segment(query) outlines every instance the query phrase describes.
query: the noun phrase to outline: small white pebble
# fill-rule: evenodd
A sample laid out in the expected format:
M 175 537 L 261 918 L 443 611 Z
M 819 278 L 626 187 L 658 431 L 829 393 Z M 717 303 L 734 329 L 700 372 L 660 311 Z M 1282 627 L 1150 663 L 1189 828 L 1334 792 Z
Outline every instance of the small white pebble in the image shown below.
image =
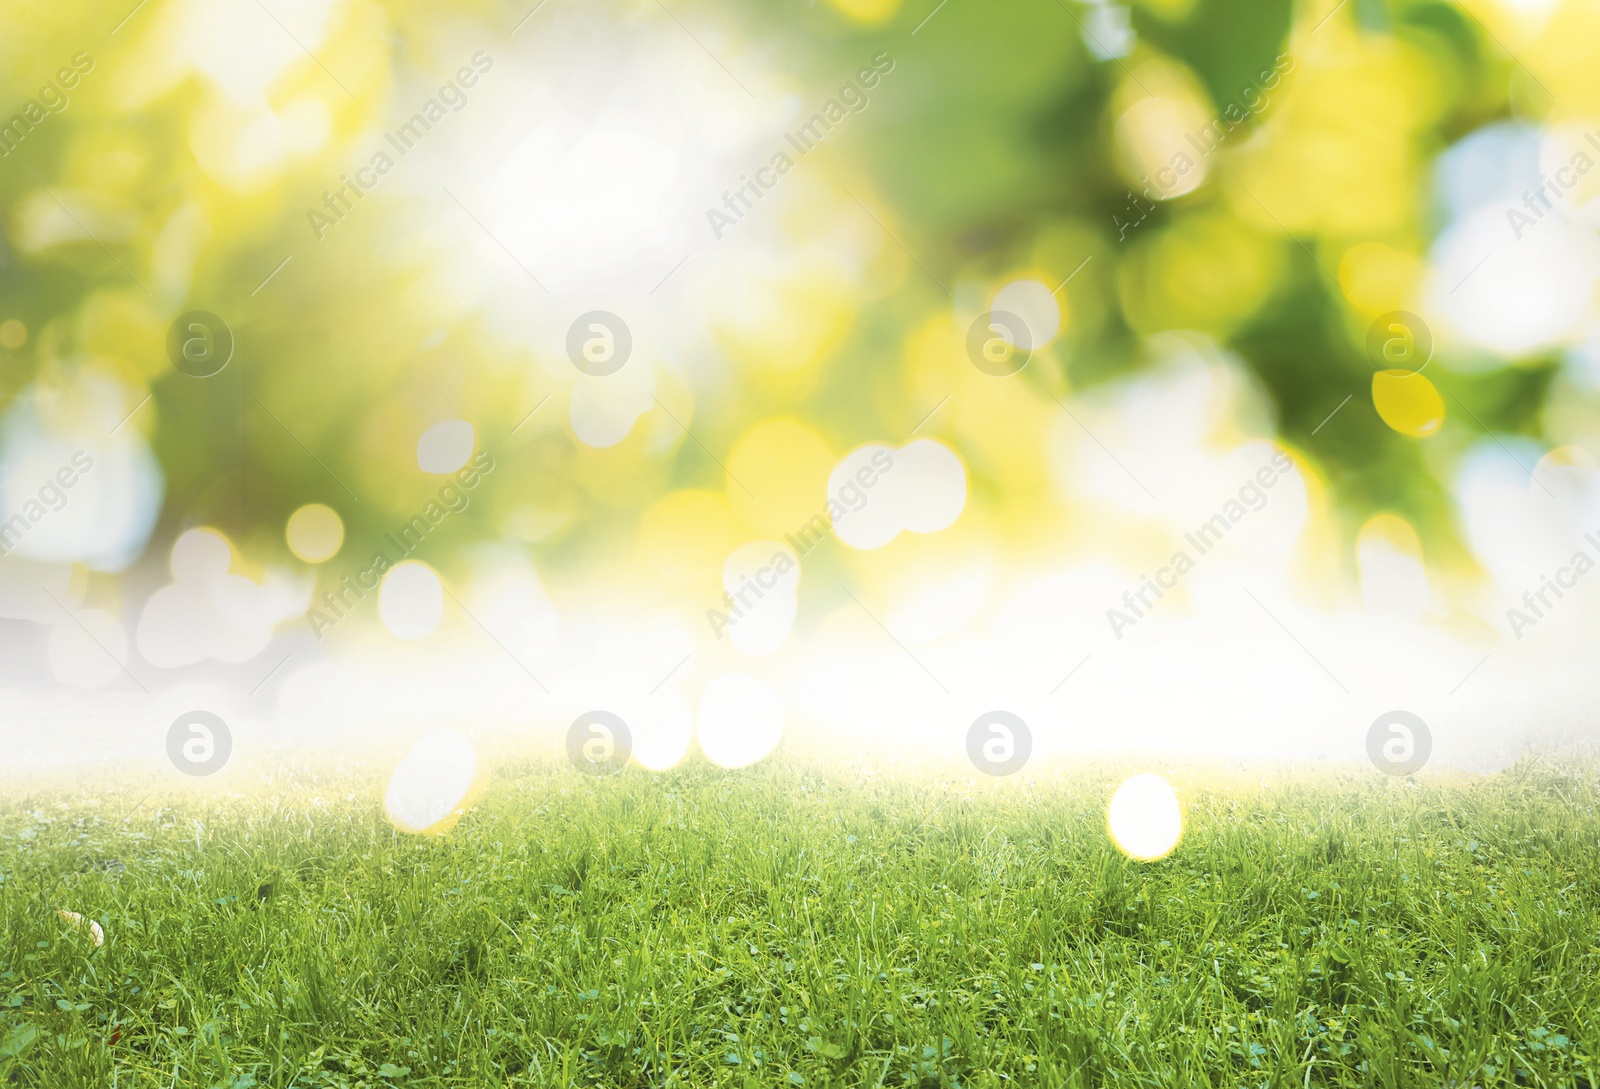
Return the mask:
M 87 920 L 79 913 L 58 908 L 58 916 L 70 922 L 76 927 L 88 926 L 93 945 L 98 948 L 104 944 L 104 934 L 103 929 L 97 921 L 91 919 Z

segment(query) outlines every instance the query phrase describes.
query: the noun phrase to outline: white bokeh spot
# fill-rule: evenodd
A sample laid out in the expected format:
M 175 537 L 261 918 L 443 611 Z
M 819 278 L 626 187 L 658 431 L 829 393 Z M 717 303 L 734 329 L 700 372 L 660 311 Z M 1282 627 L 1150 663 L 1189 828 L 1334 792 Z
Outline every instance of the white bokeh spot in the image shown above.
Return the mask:
M 419 469 L 426 473 L 437 475 L 451 474 L 461 469 L 472 455 L 475 442 L 475 432 L 471 423 L 461 420 L 446 420 L 435 424 L 422 433 L 417 444 L 417 461 Z
M 384 798 L 385 812 L 395 827 L 404 832 L 417 833 L 427 832 L 456 813 L 466 798 L 476 775 L 478 762 L 477 753 L 470 741 L 458 732 L 447 730 L 433 730 L 423 735 L 396 767 L 389 780 Z
M 875 478 L 875 483 L 864 488 L 865 498 L 858 508 L 834 514 L 834 533 L 850 547 L 866 550 L 885 546 L 903 531 L 931 533 L 950 527 L 960 515 L 967 499 L 967 471 L 957 455 L 937 440 L 921 438 L 897 450 L 881 445 L 863 446 L 849 453 L 830 474 L 827 493 L 834 502 L 851 487 L 859 488 L 867 473 Z M 873 454 L 886 454 L 892 461 L 892 469 L 880 470 Z
M 379 596 L 379 615 L 386 629 L 397 638 L 410 641 L 423 639 L 432 634 L 443 617 L 443 588 L 437 573 L 428 565 L 420 561 L 408 560 L 395 565 L 384 574 Z
M 1034 351 L 1047 346 L 1058 334 L 1061 321 L 1060 306 L 1050 288 L 1036 280 L 1026 279 L 1010 282 L 999 290 L 993 302 L 992 310 L 1015 315 L 1026 327 L 1025 334 L 1015 346 L 1025 351 Z
M 176 668 L 212 658 L 227 662 L 243 662 L 264 650 L 278 624 L 304 613 L 310 602 L 312 581 L 269 567 L 261 583 L 230 572 L 232 553 L 228 540 L 212 528 L 196 528 L 181 534 L 171 550 L 170 567 L 174 581 L 155 592 L 146 604 L 136 631 L 136 643 L 143 658 L 161 668 Z
M 1168 782 L 1159 775 L 1144 773 L 1129 778 L 1115 792 L 1108 806 L 1108 824 L 1113 840 L 1124 853 L 1137 860 L 1155 860 L 1172 852 L 1182 834 L 1182 816 L 1176 793 Z
M 708 683 L 702 693 L 696 719 L 696 732 L 701 750 L 710 761 L 725 768 L 741 768 L 758 762 L 770 754 L 782 738 L 785 714 L 782 699 L 772 688 L 750 674 L 735 672 L 721 675 Z

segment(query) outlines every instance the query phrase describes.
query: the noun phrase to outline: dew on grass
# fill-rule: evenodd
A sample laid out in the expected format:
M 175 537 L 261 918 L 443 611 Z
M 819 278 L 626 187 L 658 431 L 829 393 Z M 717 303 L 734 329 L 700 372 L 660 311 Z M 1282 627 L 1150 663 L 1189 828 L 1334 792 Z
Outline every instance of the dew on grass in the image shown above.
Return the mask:
M 391 823 L 401 832 L 420 833 L 443 831 L 456 818 L 477 774 L 478 758 L 472 743 L 459 733 L 451 730 L 433 730 L 423 735 L 396 767 L 390 778 L 384 797 L 385 812 Z
M 756 763 L 771 753 L 781 739 L 784 723 L 784 708 L 781 698 L 765 683 L 746 673 L 734 672 L 721 675 L 710 682 L 703 691 L 696 720 L 696 730 L 701 750 L 711 762 L 727 768 L 740 768 Z
M 1173 851 L 1182 833 L 1182 817 L 1177 797 L 1171 785 L 1159 775 L 1143 773 L 1126 780 L 1113 795 L 1108 808 L 1108 826 L 1114 842 L 1129 857 L 1143 861 L 1158 859 Z

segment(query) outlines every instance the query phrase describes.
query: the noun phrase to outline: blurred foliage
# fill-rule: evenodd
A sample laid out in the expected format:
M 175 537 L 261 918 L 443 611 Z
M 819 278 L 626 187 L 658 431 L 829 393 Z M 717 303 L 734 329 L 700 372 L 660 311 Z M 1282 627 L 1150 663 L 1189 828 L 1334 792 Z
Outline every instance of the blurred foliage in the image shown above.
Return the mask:
M 1063 332 L 1018 379 L 1042 399 L 1084 391 L 1145 367 L 1152 333 L 1194 328 L 1236 352 L 1270 396 L 1282 436 L 1312 458 L 1345 514 L 1346 541 L 1369 513 L 1394 509 L 1416 524 L 1431 548 L 1457 557 L 1448 468 L 1485 431 L 1540 437 L 1560 351 L 1478 365 L 1481 352 L 1457 340 L 1430 373 L 1447 402 L 1447 428 L 1428 441 L 1392 431 L 1372 408 L 1365 328 L 1378 311 L 1414 305 L 1420 270 L 1375 295 L 1353 298 L 1341 262 L 1357 243 L 1378 241 L 1421 270 L 1445 218 L 1433 196 L 1432 156 L 1481 125 L 1537 109 L 1578 117 L 1590 103 L 1567 40 L 1594 22 L 1569 4 L 1545 10 L 1542 24 L 1481 4 L 1351 2 L 1347 8 L 1240 0 L 1146 0 L 1131 9 L 1121 57 L 1095 56 L 1110 5 L 1061 0 L 1005 5 L 844 0 L 824 4 L 624 3 L 580 13 L 562 0 L 547 9 L 338 0 L 215 7 L 154 0 L 126 14 L 89 3 L 5 4 L 3 117 L 18 114 L 69 57 L 86 50 L 96 66 L 0 163 L 0 316 L 26 325 L 26 343 L 3 352 L 5 403 L 93 362 L 125 382 L 127 410 L 154 394 L 132 424 L 151 440 L 168 478 L 157 543 L 198 522 L 220 526 L 250 555 L 281 556 L 283 520 L 313 500 L 339 508 L 357 541 L 409 518 L 437 484 L 408 470 L 415 435 L 436 416 L 471 418 L 501 464 L 494 494 L 442 528 L 452 542 L 511 535 L 555 565 L 593 563 L 628 539 L 643 510 L 673 487 L 735 492 L 720 463 L 760 418 L 801 418 L 833 448 L 907 431 L 928 408 L 908 354 L 954 303 L 962 327 L 976 297 L 1021 273 L 1062 287 Z M 706 249 L 685 268 L 684 324 L 652 393 L 693 435 L 652 411 L 620 442 L 601 449 L 575 440 L 565 424 L 573 375 L 558 350 L 568 311 L 553 303 L 486 221 L 407 180 L 388 181 L 314 244 L 306 213 L 475 48 L 498 60 L 473 96 L 494 97 L 508 140 L 528 133 L 558 99 L 532 94 L 517 72 L 601 38 L 607 22 L 700 64 L 696 87 L 735 101 L 749 82 L 756 133 L 781 134 L 876 53 L 892 55 L 896 68 L 819 153 L 837 190 L 823 202 L 808 188 L 783 212 L 790 237 L 805 240 L 870 207 L 882 228 L 847 284 L 805 253 L 774 252 L 767 311 L 739 320 L 716 277 L 748 278 L 751 268 Z M 1150 202 L 1149 217 L 1120 239 L 1117 224 L 1141 183 L 1127 156 L 1141 154 L 1131 104 L 1153 95 L 1210 124 L 1286 55 L 1294 66 L 1200 164 L 1194 191 Z M 163 345 L 176 314 L 197 308 L 224 316 L 240 345 L 229 369 L 202 384 L 173 371 Z M 1038 480 L 1006 477 L 980 452 L 964 451 L 978 492 L 1026 503 Z M 592 99 L 679 91 L 618 83 L 596 68 Z M 541 339 L 518 321 L 521 307 L 556 332 Z M 530 426 L 506 437 L 544 395 L 555 397 Z M 468 142 L 445 153 L 476 164 Z M 782 148 L 775 134 L 747 146 Z

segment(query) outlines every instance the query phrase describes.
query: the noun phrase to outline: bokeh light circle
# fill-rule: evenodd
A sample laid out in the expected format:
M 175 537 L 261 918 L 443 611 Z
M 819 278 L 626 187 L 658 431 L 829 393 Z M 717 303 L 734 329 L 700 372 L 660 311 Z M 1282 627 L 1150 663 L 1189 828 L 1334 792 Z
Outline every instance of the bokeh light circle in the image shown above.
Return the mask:
M 703 691 L 696 720 L 696 729 L 701 750 L 711 762 L 727 768 L 741 768 L 758 762 L 774 750 L 782 737 L 785 715 L 782 700 L 774 690 L 755 677 L 745 673 L 733 672 L 714 678 Z
M 470 422 L 462 420 L 445 420 L 430 426 L 419 438 L 416 451 L 418 466 L 421 471 L 435 475 L 451 474 L 461 469 L 471 456 L 475 443 L 475 430 Z
M 661 692 L 636 712 L 632 756 L 635 762 L 652 771 L 664 771 L 684 760 L 693 741 L 693 712 L 687 700 L 678 692 L 668 689 Z
M 323 504 L 312 503 L 302 506 L 292 513 L 286 525 L 286 541 L 292 553 L 299 559 L 307 563 L 316 564 L 324 562 L 338 553 L 344 540 L 344 529 L 342 521 L 336 512 Z
M 460 733 L 449 730 L 432 730 L 422 736 L 396 767 L 386 788 L 384 800 L 385 813 L 392 825 L 402 832 L 419 833 L 444 831 L 459 815 L 477 774 L 478 758 L 473 744 Z
M 995 312 L 1011 315 L 1023 322 L 1022 339 L 1016 340 L 1017 346 L 1029 352 L 1037 351 L 1047 346 L 1059 333 L 1062 318 L 1060 306 L 1055 295 L 1048 286 L 1036 280 L 1022 279 L 1007 284 L 996 294 L 992 308 Z
M 1445 412 L 1443 400 L 1433 383 L 1422 373 L 1390 368 L 1373 375 L 1372 398 L 1378 414 L 1389 427 L 1400 433 L 1419 438 L 1426 438 L 1436 434 L 1443 425 Z
M 1120 850 L 1133 859 L 1147 861 L 1163 858 L 1174 849 L 1182 835 L 1182 814 L 1175 791 L 1165 779 L 1153 773 L 1143 773 L 1126 780 L 1113 795 L 1108 806 L 1107 820 L 1111 837 Z
M 406 640 L 419 640 L 427 637 L 436 629 L 442 617 L 443 605 L 443 588 L 438 576 L 428 565 L 419 561 L 404 561 L 389 570 L 384 577 L 379 594 L 379 613 L 384 626 L 396 637 Z

